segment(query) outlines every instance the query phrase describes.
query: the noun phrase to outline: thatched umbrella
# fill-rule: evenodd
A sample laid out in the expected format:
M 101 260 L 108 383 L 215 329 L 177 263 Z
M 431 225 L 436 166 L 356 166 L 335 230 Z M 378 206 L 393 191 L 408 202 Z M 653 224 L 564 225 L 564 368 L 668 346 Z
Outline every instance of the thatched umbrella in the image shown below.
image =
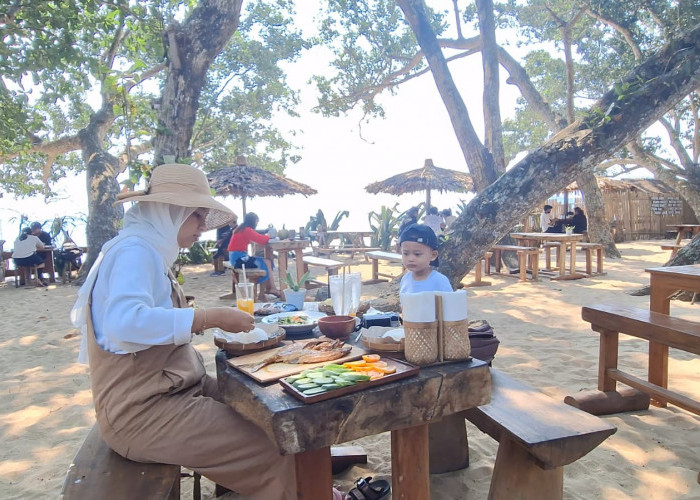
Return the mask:
M 216 195 L 240 197 L 242 199 L 243 215 L 246 215 L 246 199 L 258 196 L 275 196 L 280 197 L 290 194 L 301 194 L 305 196 L 316 194 L 316 190 L 307 185 L 297 182 L 264 169 L 247 165 L 246 158 L 242 156 L 237 156 L 235 165 L 220 168 L 209 173 L 208 178 L 211 186 L 215 191 Z
M 365 187 L 366 191 L 373 194 L 383 192 L 395 195 L 399 195 L 426 190 L 426 209 L 431 206 L 431 190 L 437 190 L 441 192 L 453 192 L 466 193 L 473 189 L 473 179 L 469 174 L 453 170 L 436 167 L 431 159 L 426 159 L 423 168 L 395 175 L 382 181 L 372 183 Z

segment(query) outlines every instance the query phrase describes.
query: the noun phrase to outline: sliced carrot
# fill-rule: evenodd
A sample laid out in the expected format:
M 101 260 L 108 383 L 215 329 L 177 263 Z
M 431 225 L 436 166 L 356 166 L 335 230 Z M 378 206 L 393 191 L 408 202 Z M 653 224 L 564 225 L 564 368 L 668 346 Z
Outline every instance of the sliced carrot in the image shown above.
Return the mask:
M 396 368 L 394 367 L 375 367 L 374 369 L 377 371 L 379 371 L 385 374 L 391 374 L 396 372 Z
M 366 366 L 366 361 L 362 360 L 358 360 L 356 361 L 352 361 L 343 363 L 343 366 L 352 368 L 358 366 Z
M 367 355 L 363 355 L 362 357 L 364 361 L 369 362 L 375 362 L 380 361 L 381 357 L 380 355 L 376 354 L 369 354 Z
M 367 362 L 367 366 L 378 367 L 387 367 L 388 365 L 388 363 L 384 361 L 378 361 L 374 362 Z

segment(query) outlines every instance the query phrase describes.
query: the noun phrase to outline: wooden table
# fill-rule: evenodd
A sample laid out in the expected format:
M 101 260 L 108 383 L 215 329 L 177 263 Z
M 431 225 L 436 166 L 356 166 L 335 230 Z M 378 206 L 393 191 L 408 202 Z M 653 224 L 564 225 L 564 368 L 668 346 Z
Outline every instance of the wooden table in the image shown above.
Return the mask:
M 265 246 L 265 259 L 273 260 L 272 250 L 277 252 L 278 262 L 279 290 L 286 289 L 286 276 L 288 268 L 288 252 L 293 251 L 295 256 L 296 270 L 296 276 L 298 280 L 304 274 L 303 249 L 310 245 L 309 239 L 301 239 L 297 240 L 291 240 L 269 241 Z
M 55 269 L 53 256 L 54 248 L 53 246 L 46 246 L 42 252 L 45 252 L 44 267 L 41 271 L 48 273 L 50 283 L 56 283 Z M 13 262 L 11 257 L 12 255 L 12 251 L 2 251 L 2 260 L 9 262 Z M 17 269 L 8 269 L 7 263 L 5 266 L 5 277 L 15 276 Z
M 560 280 L 564 280 L 579 279 L 587 276 L 576 272 L 576 246 L 577 242 L 583 239 L 584 235 L 575 233 L 571 234 L 559 233 L 532 233 L 516 232 L 509 235 L 516 240 L 520 246 L 535 246 L 545 242 L 558 242 L 562 245 L 558 255 L 558 264 L 559 276 L 551 279 Z M 568 246 L 570 250 L 570 267 L 567 274 L 566 263 L 566 247 Z
M 670 315 L 670 297 L 679 290 L 685 290 L 700 293 L 700 265 L 687 265 L 685 266 L 677 266 L 650 268 L 645 270 L 650 274 L 650 311 Z M 649 381 L 664 388 L 668 388 L 668 346 L 650 342 L 649 348 L 648 377 Z M 667 403 L 656 401 L 657 406 L 665 407 Z
M 683 237 L 685 233 L 691 232 L 693 237 L 700 232 L 700 225 L 692 224 L 670 224 L 666 226 L 672 229 L 677 232 L 676 243 L 679 246 Z
M 224 351 L 219 350 L 216 356 L 218 384 L 224 401 L 246 418 L 257 423 L 283 455 L 294 454 L 296 463 L 297 499 L 329 499 L 332 483 L 330 445 L 391 430 L 392 480 L 392 499 L 430 499 L 429 461 L 429 424 L 442 420 L 447 422 L 458 421 L 465 430 L 463 417 L 457 413 L 490 402 L 491 378 L 488 365 L 477 360 L 444 364 L 421 369 L 418 375 L 391 383 L 313 404 L 305 404 L 283 392 L 279 384 L 264 386 L 228 365 Z M 452 436 L 450 444 L 463 447 L 466 453 L 466 439 L 461 442 Z
M 328 231 L 324 233 L 326 236 L 326 243 L 328 244 L 335 239 L 340 239 L 340 248 L 346 246 L 346 240 L 349 240 L 352 247 L 364 247 L 368 246 L 364 243 L 364 238 L 374 236 L 374 231 Z

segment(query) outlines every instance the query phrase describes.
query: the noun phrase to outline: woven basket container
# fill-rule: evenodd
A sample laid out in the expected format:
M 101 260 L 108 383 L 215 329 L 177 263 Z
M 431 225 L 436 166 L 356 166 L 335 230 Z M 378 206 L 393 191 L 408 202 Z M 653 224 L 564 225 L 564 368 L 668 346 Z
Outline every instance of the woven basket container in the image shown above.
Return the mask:
M 408 362 L 421 366 L 429 365 L 435 363 L 438 358 L 438 321 L 421 323 L 407 322 L 405 320 L 403 325 L 405 333 L 405 357 Z
M 453 361 L 458 360 L 465 360 L 469 358 L 471 353 L 471 347 L 468 329 L 468 319 L 457 321 L 443 321 L 443 343 L 444 341 L 443 353 L 444 359 Z

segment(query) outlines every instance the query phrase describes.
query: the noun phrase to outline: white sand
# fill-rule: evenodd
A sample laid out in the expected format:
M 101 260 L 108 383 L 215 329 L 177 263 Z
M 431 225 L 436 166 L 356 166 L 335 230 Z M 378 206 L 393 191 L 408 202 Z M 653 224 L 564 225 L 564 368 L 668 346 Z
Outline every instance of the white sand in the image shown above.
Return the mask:
M 57 498 L 67 468 L 94 422 L 87 368 L 75 362 L 80 341 L 67 318 L 77 290 L 74 286 L 59 285 L 44 289 L 15 288 L 10 282 L 0 286 L 0 393 L 3 403 L 0 407 L 0 499 Z M 469 318 L 489 320 L 502 343 L 493 366 L 561 401 L 565 395 L 596 388 L 598 337 L 580 317 L 581 305 L 603 302 L 648 307 L 649 297 L 633 297 L 626 293 L 649 283 L 645 268 L 664 264 L 669 252 L 661 251 L 658 242 L 638 242 L 619 245 L 624 259 L 605 262 L 607 275 L 574 281 L 556 282 L 544 278 L 538 283 L 522 283 L 507 277 L 490 277 L 493 286 L 469 289 Z M 618 432 L 585 457 L 565 468 L 565 499 L 700 499 L 700 486 L 697 481 L 700 464 L 700 417 L 673 406 L 666 408 L 603 417 L 618 428 Z M 432 477 L 433 499 L 486 499 L 497 443 L 468 424 L 471 466 L 466 470 Z M 369 454 L 369 464 L 353 467 L 335 479 L 346 490 L 362 475 L 388 478 L 390 473 L 389 437 L 385 434 L 359 440 Z M 700 358 L 671 349 L 669 363 L 669 386 L 700 401 Z M 187 294 L 195 295 L 200 306 L 221 305 L 218 296 L 230 289 L 229 277 L 209 277 L 210 266 L 196 266 L 185 269 Z M 645 377 L 647 342 L 622 336 L 620 352 L 620 367 L 639 376 Z M 700 321 L 700 306 L 674 300 L 671 314 Z M 195 341 L 209 363 L 208 368 L 213 374 L 215 347 L 210 336 Z M 367 298 L 379 293 L 385 285 L 371 285 L 362 289 Z M 191 480 L 184 480 L 182 498 L 190 498 Z M 204 481 L 204 498 L 213 498 L 211 483 Z M 362 265 L 363 275 L 369 274 L 369 265 Z

